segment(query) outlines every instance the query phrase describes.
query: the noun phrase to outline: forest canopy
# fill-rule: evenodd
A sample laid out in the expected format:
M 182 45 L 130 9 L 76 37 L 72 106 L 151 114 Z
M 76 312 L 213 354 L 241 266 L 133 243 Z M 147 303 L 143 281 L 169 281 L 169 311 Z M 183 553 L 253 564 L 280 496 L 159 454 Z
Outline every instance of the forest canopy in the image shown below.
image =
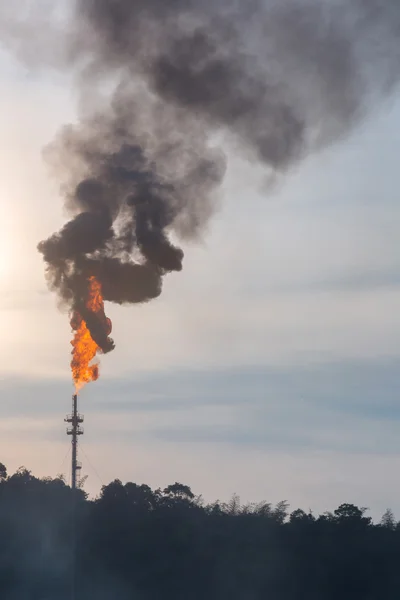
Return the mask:
M 390 510 L 386 511 L 380 523 L 373 523 L 365 508 L 343 503 L 333 511 L 318 515 L 298 509 L 290 510 L 287 502 L 242 505 L 236 495 L 228 502 L 206 503 L 186 485 L 177 482 L 163 489 L 151 489 L 148 485 L 116 480 L 102 487 L 98 498 L 89 499 L 83 489 L 72 491 L 62 477 L 38 479 L 25 467 L 10 475 L 0 462 L 0 599 L 5 600 L 63 600 L 71 597 L 71 579 L 74 572 L 78 598 L 88 600 L 205 600 L 323 600 L 387 600 L 400 597 L 400 575 L 397 567 L 400 555 L 400 527 Z

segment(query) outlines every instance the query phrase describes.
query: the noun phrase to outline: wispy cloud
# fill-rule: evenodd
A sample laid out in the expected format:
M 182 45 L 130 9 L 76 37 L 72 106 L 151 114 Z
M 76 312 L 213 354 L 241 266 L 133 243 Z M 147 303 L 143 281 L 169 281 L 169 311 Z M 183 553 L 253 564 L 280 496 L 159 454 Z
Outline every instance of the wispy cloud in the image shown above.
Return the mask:
M 98 433 L 122 436 L 138 435 L 173 442 L 213 442 L 244 445 L 264 446 L 271 450 L 311 448 L 318 450 L 345 450 L 349 452 L 400 452 L 400 444 L 397 440 L 400 427 L 400 408 L 397 401 L 397 391 L 400 385 L 400 376 L 396 361 L 358 362 L 345 362 L 318 365 L 227 370 L 178 372 L 174 374 L 155 374 L 132 379 L 98 382 L 81 395 L 86 410 Z M 70 389 L 68 382 L 16 381 L 4 379 L 0 384 L 3 400 L 0 410 L 3 419 L 36 418 L 40 421 L 47 415 L 53 418 L 68 408 Z M 376 441 L 382 435 L 378 447 Z

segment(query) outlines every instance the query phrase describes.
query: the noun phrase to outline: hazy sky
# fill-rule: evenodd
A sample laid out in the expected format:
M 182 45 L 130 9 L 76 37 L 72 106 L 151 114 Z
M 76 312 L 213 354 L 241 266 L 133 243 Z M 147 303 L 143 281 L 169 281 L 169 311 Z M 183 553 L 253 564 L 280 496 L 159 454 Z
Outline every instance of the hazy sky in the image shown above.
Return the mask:
M 376 518 L 390 505 L 400 518 L 400 487 L 397 476 L 400 466 L 400 406 L 398 402 L 400 338 L 400 281 L 398 176 L 400 148 L 400 97 L 384 105 L 347 140 L 306 161 L 272 192 L 268 191 L 263 171 L 234 157 L 221 196 L 221 205 L 201 243 L 185 248 L 184 271 L 167 277 L 164 294 L 150 305 L 132 308 L 106 307 L 112 321 L 116 350 L 102 359 L 100 380 L 86 387 L 81 394 L 81 410 L 86 416 L 81 458 L 88 478 L 86 489 L 96 494 L 102 484 L 116 477 L 158 487 L 180 480 L 208 499 L 228 499 L 235 491 L 244 500 L 289 501 L 293 507 L 323 511 L 348 501 L 369 507 Z M 0 305 L 2 328 L 2 358 L 0 366 L 0 459 L 11 471 L 23 464 L 39 475 L 69 472 L 69 441 L 62 421 L 70 408 L 71 385 L 69 369 L 71 335 L 67 315 L 58 312 L 55 298 L 47 291 L 36 245 L 66 221 L 56 181 L 51 181 L 40 153 L 62 124 L 74 119 L 75 97 L 67 79 L 30 73 L 4 55 L 0 60 L 0 186 L 2 213 L 0 224 Z

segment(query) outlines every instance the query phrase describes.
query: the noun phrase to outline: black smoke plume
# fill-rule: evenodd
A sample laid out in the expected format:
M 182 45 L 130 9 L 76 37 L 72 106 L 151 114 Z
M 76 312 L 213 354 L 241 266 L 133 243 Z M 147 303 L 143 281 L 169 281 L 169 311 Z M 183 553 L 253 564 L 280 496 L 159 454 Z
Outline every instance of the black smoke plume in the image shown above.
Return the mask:
M 170 241 L 171 232 L 182 238 L 194 238 L 202 229 L 213 211 L 216 190 L 223 180 L 227 159 L 217 145 L 222 142 L 234 145 L 252 161 L 259 161 L 276 174 L 283 173 L 310 152 L 329 144 L 350 131 L 374 102 L 392 89 L 398 78 L 400 5 L 397 1 L 359 0 L 314 0 L 227 2 L 214 0 L 76 0 L 75 13 L 68 35 L 67 60 L 79 73 L 82 115 L 77 125 L 66 127 L 47 150 L 73 218 L 61 231 L 39 245 L 47 266 L 48 283 L 73 310 L 85 303 L 88 278 L 94 274 L 101 283 L 105 300 L 120 303 L 141 303 L 157 297 L 161 292 L 163 278 L 168 272 L 182 270 L 183 251 Z

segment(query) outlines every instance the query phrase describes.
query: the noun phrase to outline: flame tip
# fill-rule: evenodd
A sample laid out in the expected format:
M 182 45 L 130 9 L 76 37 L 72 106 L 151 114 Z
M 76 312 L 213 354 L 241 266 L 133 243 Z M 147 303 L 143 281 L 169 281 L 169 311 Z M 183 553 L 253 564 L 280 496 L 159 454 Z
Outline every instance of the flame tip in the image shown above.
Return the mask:
M 72 376 L 76 395 L 85 384 L 98 379 L 99 375 L 99 366 L 98 361 L 94 362 L 96 355 L 103 352 L 99 345 L 94 341 L 86 322 L 80 313 L 76 309 L 72 312 L 71 319 L 71 326 L 75 333 L 71 343 L 73 347 L 72 354 L 73 357 L 71 362 Z M 86 308 L 92 313 L 99 317 L 101 321 L 107 324 L 107 329 L 111 330 L 111 321 L 104 315 L 104 302 L 102 294 L 101 283 L 93 276 L 88 277 L 88 294 L 86 304 Z

